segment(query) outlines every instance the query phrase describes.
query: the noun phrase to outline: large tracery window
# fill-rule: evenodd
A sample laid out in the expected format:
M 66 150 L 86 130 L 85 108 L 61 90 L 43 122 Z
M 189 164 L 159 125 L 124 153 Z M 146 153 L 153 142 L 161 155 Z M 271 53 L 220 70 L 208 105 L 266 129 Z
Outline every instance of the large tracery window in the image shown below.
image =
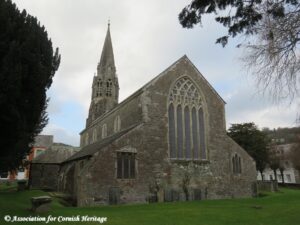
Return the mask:
M 190 160 L 207 159 L 205 136 L 205 122 L 203 107 L 203 103 L 198 89 L 193 82 L 187 77 L 183 77 L 176 81 L 175 85 L 172 88 L 169 95 L 168 115 L 169 129 L 169 136 L 170 158 L 173 159 L 181 159 Z

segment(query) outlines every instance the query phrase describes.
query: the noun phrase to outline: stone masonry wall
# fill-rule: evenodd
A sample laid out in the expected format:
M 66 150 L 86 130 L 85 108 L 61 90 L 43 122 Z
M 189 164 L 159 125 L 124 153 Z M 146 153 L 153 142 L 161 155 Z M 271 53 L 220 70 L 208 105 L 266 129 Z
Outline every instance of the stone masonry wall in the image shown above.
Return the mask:
M 110 192 L 118 193 L 119 197 L 118 203 L 131 203 L 151 201 L 176 201 L 181 200 L 229 198 L 238 197 L 249 197 L 252 193 L 251 185 L 256 179 L 255 163 L 251 157 L 239 146 L 226 135 L 224 103 L 203 77 L 199 76 L 198 72 L 187 58 L 183 58 L 144 87 L 142 95 L 138 95 L 131 99 L 132 104 L 120 107 L 107 116 L 106 123 L 116 115 L 129 115 L 126 120 L 121 118 L 123 126 L 123 121 L 142 122 L 140 125 L 99 151 L 90 159 L 83 163 L 76 162 L 76 192 L 79 206 L 83 206 L 103 204 L 109 204 Z M 168 135 L 168 98 L 170 86 L 181 76 L 189 76 L 198 86 L 204 98 L 205 130 L 208 160 L 189 161 L 181 160 L 172 161 L 169 156 Z M 136 179 L 116 179 L 116 153 L 124 149 L 134 149 L 136 153 Z M 242 174 L 234 175 L 232 171 L 231 158 L 236 153 L 242 158 Z M 127 109 L 125 113 L 123 107 Z
M 57 190 L 58 181 L 57 179 L 59 172 L 59 165 L 57 164 L 31 164 L 30 173 L 30 188 L 36 189 L 34 188 L 43 189 Z
M 92 142 L 98 141 L 102 139 L 102 127 L 105 123 L 107 127 L 107 136 L 113 135 L 115 133 L 114 128 L 114 122 L 116 117 L 120 115 L 121 125 L 121 130 L 125 129 L 137 123 L 141 122 L 142 119 L 141 106 L 139 103 L 139 95 L 135 96 L 137 97 L 130 97 L 126 100 L 126 104 L 122 103 L 114 109 L 108 114 L 103 115 L 103 116 L 98 119 L 92 124 L 82 131 L 81 136 L 81 146 L 82 146 L 86 145 L 85 140 L 86 142 L 86 137 L 88 134 L 89 143 L 94 143 Z M 93 135 L 94 129 L 96 129 L 97 135 L 97 140 L 93 140 Z

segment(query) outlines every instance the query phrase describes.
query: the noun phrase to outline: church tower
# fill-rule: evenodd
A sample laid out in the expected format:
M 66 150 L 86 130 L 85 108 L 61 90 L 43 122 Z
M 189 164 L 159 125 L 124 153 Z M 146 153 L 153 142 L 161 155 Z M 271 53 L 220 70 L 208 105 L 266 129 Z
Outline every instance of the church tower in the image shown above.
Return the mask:
M 118 104 L 119 89 L 118 80 L 116 72 L 116 69 L 114 61 L 114 57 L 111 38 L 110 31 L 110 23 L 108 23 L 108 26 L 105 40 L 102 51 L 101 57 L 97 67 L 97 75 L 96 73 L 93 79 L 92 90 L 91 102 L 89 110 L 89 114 L 86 123 L 86 128 L 96 119 L 113 108 Z

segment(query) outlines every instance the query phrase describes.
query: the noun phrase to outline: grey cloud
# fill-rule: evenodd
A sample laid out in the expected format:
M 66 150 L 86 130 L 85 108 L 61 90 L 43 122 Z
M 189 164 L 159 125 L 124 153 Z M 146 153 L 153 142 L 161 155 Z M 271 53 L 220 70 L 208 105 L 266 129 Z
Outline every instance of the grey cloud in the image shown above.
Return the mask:
M 79 146 L 79 135 L 72 132 L 70 132 L 64 128 L 59 126 L 59 125 L 54 124 L 50 124 L 46 126 L 43 131 L 42 134 L 49 134 L 54 135 L 54 142 L 57 142 L 71 145 L 75 146 Z
M 82 106 L 85 116 L 77 120 L 85 121 L 90 101 L 92 79 L 100 56 L 107 28 L 107 19 L 111 18 L 111 31 L 117 70 L 120 86 L 120 101 L 125 98 L 161 72 L 181 56 L 186 54 L 207 79 L 228 102 L 227 106 L 229 122 L 253 119 L 253 114 L 260 113 L 273 106 L 266 101 L 261 101 L 261 99 L 253 100 L 253 91 L 248 88 L 240 87 L 237 81 L 244 83 L 245 72 L 241 69 L 237 60 L 237 54 L 239 50 L 234 47 L 239 42 L 233 39 L 225 49 L 215 43 L 215 39 L 227 32 L 222 26 L 214 22 L 213 16 L 203 17 L 203 29 L 197 26 L 193 29 L 183 29 L 178 22 L 178 14 L 183 7 L 191 1 L 184 0 L 173 1 L 169 0 L 162 1 L 158 0 L 149 1 L 131 0 L 122 1 L 112 0 L 91 0 L 87 1 L 81 0 L 72 1 L 68 0 L 13 0 L 21 8 L 26 8 L 28 12 L 37 17 L 46 28 L 53 42 L 53 46 L 59 46 L 62 56 L 62 60 L 59 70 L 56 74 L 51 89 L 51 101 L 48 110 L 49 114 L 57 113 L 68 101 L 76 101 Z M 68 140 L 79 135 L 56 133 Z M 263 124 L 270 120 L 268 116 L 260 116 L 258 121 Z M 280 114 L 273 115 L 275 127 L 276 121 L 280 121 Z M 66 131 L 71 129 L 62 124 L 57 124 Z M 227 100 L 226 96 L 233 96 Z M 49 123 L 50 127 L 55 125 Z

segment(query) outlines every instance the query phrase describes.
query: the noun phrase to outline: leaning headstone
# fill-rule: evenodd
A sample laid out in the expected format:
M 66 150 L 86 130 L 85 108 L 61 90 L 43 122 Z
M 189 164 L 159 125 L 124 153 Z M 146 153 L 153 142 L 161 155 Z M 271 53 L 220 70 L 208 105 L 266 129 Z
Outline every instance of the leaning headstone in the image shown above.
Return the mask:
M 51 206 L 52 198 L 49 196 L 41 196 L 37 197 L 32 197 L 31 200 L 32 206 L 31 210 L 34 212 L 39 213 L 48 212 L 50 210 Z

